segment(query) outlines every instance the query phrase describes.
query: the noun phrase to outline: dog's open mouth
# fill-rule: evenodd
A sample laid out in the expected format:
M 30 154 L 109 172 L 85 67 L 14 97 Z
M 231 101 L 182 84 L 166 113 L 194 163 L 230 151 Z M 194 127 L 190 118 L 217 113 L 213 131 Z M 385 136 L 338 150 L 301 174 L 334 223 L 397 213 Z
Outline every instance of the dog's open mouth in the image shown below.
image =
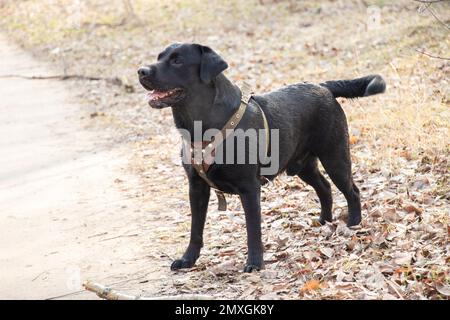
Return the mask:
M 175 89 L 174 89 L 166 91 L 162 91 L 154 90 L 148 91 L 147 95 L 149 102 L 156 101 L 161 101 L 163 100 L 172 98 L 179 95 L 180 92 L 181 94 L 182 89 L 177 88 Z
M 147 93 L 147 97 L 149 105 L 156 108 L 161 108 L 171 106 L 182 98 L 184 90 L 180 88 L 174 88 L 166 91 L 160 90 L 149 90 Z

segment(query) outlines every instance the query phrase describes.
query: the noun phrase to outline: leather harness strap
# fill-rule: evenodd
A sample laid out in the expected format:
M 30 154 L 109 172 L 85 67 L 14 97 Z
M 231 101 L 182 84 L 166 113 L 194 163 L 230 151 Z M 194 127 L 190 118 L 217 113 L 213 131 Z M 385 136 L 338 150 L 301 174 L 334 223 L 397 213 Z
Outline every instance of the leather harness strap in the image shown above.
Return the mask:
M 265 132 L 265 154 L 266 158 L 268 156 L 270 139 L 270 131 L 267 119 L 265 114 L 262 108 L 257 104 L 262 115 Z
M 248 102 L 251 97 L 250 92 L 250 87 L 246 84 L 244 84 L 241 89 L 241 102 L 239 108 L 227 122 L 224 126 L 221 131 L 214 135 L 211 141 L 205 141 L 191 142 L 189 148 L 191 155 L 191 164 L 198 174 L 210 187 L 214 189 L 218 199 L 218 210 L 223 211 L 227 210 L 227 203 L 223 191 L 220 191 L 217 187 L 207 176 L 207 172 L 210 166 L 214 161 L 215 153 L 216 148 L 233 132 L 241 120 L 247 108 Z M 266 151 L 265 155 L 267 155 L 269 146 L 269 127 L 266 117 L 262 108 L 258 106 L 262 115 L 266 137 Z M 189 141 L 185 141 L 189 145 Z

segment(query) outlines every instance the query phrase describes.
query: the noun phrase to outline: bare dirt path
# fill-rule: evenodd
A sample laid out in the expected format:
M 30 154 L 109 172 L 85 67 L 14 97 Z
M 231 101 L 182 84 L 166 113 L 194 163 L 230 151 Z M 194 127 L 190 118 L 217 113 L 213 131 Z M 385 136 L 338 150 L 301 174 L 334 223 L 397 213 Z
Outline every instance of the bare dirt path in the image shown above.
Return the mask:
M 145 261 L 145 255 L 139 253 L 138 236 L 135 227 L 141 217 L 137 202 L 131 193 L 119 190 L 133 189 L 133 178 L 125 173 L 127 158 L 124 151 L 124 145 L 113 143 L 105 133 L 89 129 L 89 110 L 73 102 L 73 97 L 66 85 L 56 80 L 29 80 L 18 78 L 4 78 L 8 74 L 31 75 L 50 75 L 56 72 L 39 63 L 29 55 L 8 42 L 5 38 L 0 38 L 0 257 L 0 298 L 36 298 L 41 299 L 55 297 L 79 291 L 82 281 L 88 278 L 99 280 L 105 283 L 126 282 L 130 274 L 139 278 L 139 269 L 148 270 L 139 261 L 140 257 Z M 94 298 L 92 294 L 82 292 L 65 296 L 65 298 Z M 132 260 L 132 266 L 127 265 Z

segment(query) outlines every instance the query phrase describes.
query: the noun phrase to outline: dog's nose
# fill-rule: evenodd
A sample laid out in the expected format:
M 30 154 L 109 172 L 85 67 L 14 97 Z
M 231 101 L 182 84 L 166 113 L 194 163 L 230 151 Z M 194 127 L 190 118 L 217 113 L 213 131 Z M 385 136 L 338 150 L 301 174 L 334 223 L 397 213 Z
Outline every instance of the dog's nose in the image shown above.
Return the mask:
M 151 75 L 152 71 L 150 67 L 146 66 L 142 67 L 141 66 L 138 70 L 138 75 L 141 76 L 147 76 Z

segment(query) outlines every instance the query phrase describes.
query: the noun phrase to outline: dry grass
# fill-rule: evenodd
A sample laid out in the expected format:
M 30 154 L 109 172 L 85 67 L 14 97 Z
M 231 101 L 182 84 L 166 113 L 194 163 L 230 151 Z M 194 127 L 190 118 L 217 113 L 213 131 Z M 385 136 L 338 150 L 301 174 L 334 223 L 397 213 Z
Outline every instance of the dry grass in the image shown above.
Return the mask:
M 177 141 L 175 136 L 166 137 L 172 125 L 170 110 L 159 112 L 148 110 L 138 95 L 129 91 L 140 91 L 135 75 L 136 66 L 152 61 L 160 50 L 172 42 L 197 42 L 209 45 L 222 54 L 230 65 L 227 75 L 235 81 L 246 80 L 261 92 L 299 81 L 318 81 L 355 77 L 371 73 L 380 73 L 386 80 L 388 88 L 384 95 L 350 101 L 341 100 L 349 121 L 355 176 L 363 191 L 363 201 L 368 221 L 364 227 L 373 222 L 374 236 L 390 228 L 369 214 L 378 210 L 383 213 L 405 211 L 405 203 L 412 202 L 423 210 L 422 220 L 440 229 L 440 246 L 436 249 L 444 262 L 444 266 L 425 270 L 437 275 L 438 283 L 448 281 L 448 254 L 447 231 L 450 193 L 448 168 L 449 148 L 449 82 L 450 64 L 448 60 L 434 59 L 418 53 L 415 49 L 450 58 L 448 31 L 425 11 L 417 13 L 418 4 L 412 1 L 310 1 L 306 2 L 284 1 L 152 1 L 132 0 L 139 21 L 125 21 L 126 15 L 121 1 L 95 0 L 83 5 L 78 13 L 73 1 L 54 0 L 46 1 L 31 0 L 25 2 L 3 1 L 0 26 L 26 48 L 56 63 L 63 61 L 69 73 L 81 73 L 91 75 L 117 76 L 130 86 L 125 93 L 122 87 L 112 87 L 105 84 L 83 84 L 83 99 L 104 113 L 111 130 L 135 149 L 130 169 L 142 176 L 142 200 L 155 215 L 159 208 L 170 207 L 177 212 L 175 217 L 163 215 L 168 227 L 153 236 L 159 239 L 159 250 L 173 246 L 173 238 L 167 236 L 167 231 L 187 233 L 188 224 L 178 222 L 187 211 L 183 171 L 170 161 L 173 151 L 158 148 L 158 144 Z M 354 294 L 352 290 L 343 295 L 316 292 L 310 296 L 302 290 L 278 294 L 283 297 L 377 297 L 398 297 L 415 298 L 426 297 L 443 298 L 426 284 L 419 290 L 408 290 L 408 282 L 397 282 L 394 271 L 391 279 L 401 286 L 394 290 L 387 284 L 391 296 Z M 298 199 L 294 189 L 282 198 L 289 204 L 292 199 L 307 216 L 318 209 L 314 194 L 307 192 Z M 379 6 L 382 26 L 374 30 L 367 29 L 367 3 Z M 278 199 L 292 182 L 302 183 L 283 176 L 277 182 Z M 449 3 L 432 5 L 444 21 L 449 21 Z M 340 216 L 342 197 L 335 193 L 338 204 L 334 213 Z M 231 245 L 243 246 L 244 236 L 241 230 L 239 241 L 230 240 Z M 245 296 L 237 289 L 226 291 L 230 297 Z M 179 177 L 179 187 L 166 182 L 174 176 Z M 301 234 L 310 240 L 320 231 L 311 231 Z M 270 201 L 277 201 L 268 196 L 265 210 L 270 216 Z M 206 249 L 207 254 L 222 256 L 223 252 Z M 189 275 L 191 280 L 209 276 L 199 271 L 200 275 Z M 193 290 L 211 290 L 194 284 Z M 262 296 L 264 287 L 256 293 L 247 296 Z M 217 239 L 211 233 L 208 240 L 214 243 Z M 426 188 L 416 188 L 425 179 Z M 161 167 L 160 160 L 166 160 L 167 164 Z M 381 195 L 386 191 L 396 196 Z M 240 210 L 235 200 L 231 205 Z M 184 246 L 180 245 L 178 255 Z

